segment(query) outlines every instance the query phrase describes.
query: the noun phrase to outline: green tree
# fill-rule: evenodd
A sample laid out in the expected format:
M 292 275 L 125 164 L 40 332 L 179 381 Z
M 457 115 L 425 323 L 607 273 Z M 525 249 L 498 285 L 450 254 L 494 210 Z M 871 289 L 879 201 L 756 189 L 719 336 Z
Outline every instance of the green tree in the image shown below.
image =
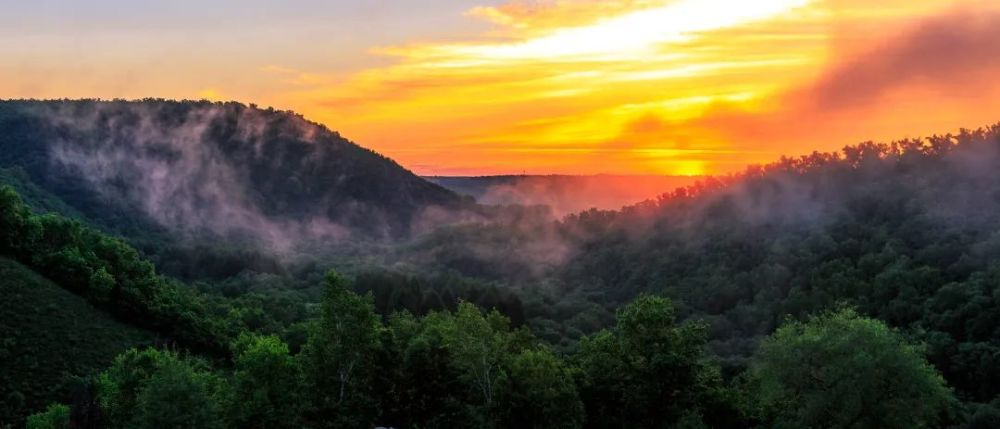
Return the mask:
M 525 350 L 512 358 L 506 376 L 500 379 L 499 400 L 502 411 L 501 427 L 536 428 L 577 428 L 582 426 L 584 417 L 583 405 L 579 397 L 571 372 L 564 362 L 546 348 L 534 350 Z
M 407 312 L 393 315 L 383 338 L 383 352 L 379 361 L 378 381 L 380 388 L 379 400 L 383 415 L 379 422 L 399 427 L 445 427 L 468 426 L 484 427 L 503 426 L 504 410 L 499 398 L 507 380 L 512 354 L 531 345 L 535 340 L 523 329 L 511 329 L 509 319 L 495 311 L 485 313 L 471 303 L 462 302 L 454 312 L 432 312 L 418 319 Z M 536 392 L 527 393 L 523 390 L 512 391 L 515 395 L 540 394 Z
M 224 382 L 210 371 L 206 363 L 195 359 L 183 359 L 175 353 L 152 349 L 138 350 L 132 349 L 118 356 L 112 366 L 98 377 L 98 401 L 107 419 L 108 426 L 114 428 L 162 428 L 199 427 L 210 428 L 223 426 L 223 403 L 227 394 Z
M 580 390 L 588 413 L 587 422 L 591 427 L 619 427 L 623 425 L 652 428 L 671 426 L 683 418 L 687 422 L 697 420 L 707 404 L 718 404 L 717 397 L 724 391 L 718 369 L 707 361 L 704 349 L 706 338 L 703 326 L 691 323 L 675 324 L 675 315 L 671 301 L 667 298 L 644 295 L 618 310 L 616 327 L 610 331 L 603 331 L 581 340 L 577 360 L 581 371 Z
M 233 344 L 234 357 L 233 394 L 230 407 L 234 425 L 241 428 L 300 428 L 301 397 L 300 373 L 296 362 L 289 353 L 288 346 L 276 336 L 260 336 L 243 332 Z
M 135 414 L 129 427 L 137 429 L 157 429 L 198 428 L 209 429 L 226 427 L 223 417 L 223 402 L 226 395 L 224 382 L 214 374 L 206 371 L 200 371 L 188 363 L 179 359 L 166 359 L 147 381 L 137 397 Z
M 46 411 L 41 413 L 35 414 L 28 417 L 26 423 L 26 429 L 66 429 L 70 427 L 70 411 L 68 406 L 60 404 L 53 404 L 48 407 Z
M 345 280 L 338 274 L 332 271 L 326 275 L 322 304 L 322 316 L 320 321 L 313 329 L 302 353 L 304 373 L 312 401 L 311 418 L 315 423 L 328 427 L 358 427 L 372 424 L 375 416 L 375 406 L 371 391 L 371 380 L 374 358 L 378 350 L 381 323 L 374 311 L 373 297 L 369 294 L 359 295 L 348 289 Z
M 446 345 L 446 334 L 452 330 L 453 314 L 445 312 L 432 312 L 426 316 L 418 318 L 407 312 L 393 314 L 388 325 L 388 334 L 384 339 L 384 353 L 378 373 L 379 377 L 384 377 L 380 391 L 382 418 L 378 423 L 392 427 L 459 427 L 477 419 L 471 412 L 480 402 L 479 396 L 470 395 L 462 376 L 462 371 L 453 364 L 450 352 Z
M 157 369 L 163 360 L 167 359 L 166 353 L 150 348 L 141 350 L 133 349 L 127 351 L 116 357 L 111 367 L 99 375 L 97 380 L 98 400 L 111 428 L 123 428 L 130 422 L 137 405 L 137 399 L 140 392 Z
M 772 428 L 912 428 L 933 427 L 944 409 L 954 400 L 943 379 L 926 360 L 921 348 L 906 341 L 904 337 L 877 320 L 862 317 L 853 310 L 846 309 L 809 318 L 807 322 L 789 321 L 762 343 L 749 371 L 750 395 L 757 399 L 755 412 Z
M 587 415 L 587 424 L 591 427 L 615 427 L 617 422 L 624 424 L 628 411 L 624 406 L 626 392 L 633 376 L 624 356 L 617 336 L 606 329 L 591 336 L 583 337 L 579 344 L 578 351 L 574 356 L 576 363 L 581 371 L 578 382 L 581 398 L 584 402 Z
M 0 187 L 0 255 L 19 255 L 19 260 L 24 261 L 23 252 L 41 235 L 41 228 L 33 214 L 13 188 L 7 185 Z
M 451 328 L 446 338 L 446 345 L 456 366 L 463 371 L 464 378 L 474 385 L 477 392 L 481 393 L 482 403 L 487 407 L 492 405 L 496 390 L 496 382 L 500 375 L 511 344 L 508 330 L 509 322 L 504 317 L 495 311 L 485 315 L 473 304 L 466 302 L 461 302 L 456 311 Z

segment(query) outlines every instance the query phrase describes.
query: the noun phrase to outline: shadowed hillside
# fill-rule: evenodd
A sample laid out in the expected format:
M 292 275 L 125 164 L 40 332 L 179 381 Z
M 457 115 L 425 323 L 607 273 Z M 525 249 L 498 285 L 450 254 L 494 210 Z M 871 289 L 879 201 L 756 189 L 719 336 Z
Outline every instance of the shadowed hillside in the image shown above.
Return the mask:
M 336 133 L 292 113 L 238 104 L 149 99 L 141 101 L 0 101 L 0 167 L 20 167 L 31 181 L 98 223 L 131 237 L 157 231 L 204 240 L 211 236 L 260 240 L 276 248 L 286 248 L 304 240 L 339 240 L 351 237 L 383 238 L 405 236 L 424 209 L 433 206 L 453 206 L 460 201 L 455 194 L 418 177 L 383 156 L 348 141 Z
M 0 362 L 0 422 L 13 422 L 23 418 L 27 410 L 37 410 L 52 402 L 70 400 L 72 377 L 88 377 L 108 366 L 116 355 L 130 348 L 152 345 L 154 338 L 152 333 L 123 324 L 89 304 L 85 299 L 71 293 L 16 262 L 0 257 L 0 295 L 4 301 L 0 308 Z

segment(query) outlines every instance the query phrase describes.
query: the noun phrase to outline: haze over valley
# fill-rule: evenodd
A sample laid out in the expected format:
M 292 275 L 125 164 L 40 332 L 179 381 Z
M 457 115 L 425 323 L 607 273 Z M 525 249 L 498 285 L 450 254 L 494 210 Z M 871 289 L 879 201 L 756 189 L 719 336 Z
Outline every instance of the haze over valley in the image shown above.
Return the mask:
M 399 2 L 99 1 L 84 3 L 54 0 L 0 6 L 0 429 L 349 428 L 1000 428 L 1000 109 L 998 7 L 990 1 L 722 0 L 512 0 Z

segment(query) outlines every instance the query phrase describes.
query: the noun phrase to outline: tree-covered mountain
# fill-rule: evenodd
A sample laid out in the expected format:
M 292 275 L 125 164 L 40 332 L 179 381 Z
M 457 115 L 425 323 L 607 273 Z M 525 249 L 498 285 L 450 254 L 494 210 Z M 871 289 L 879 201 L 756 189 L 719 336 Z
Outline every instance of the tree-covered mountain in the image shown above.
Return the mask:
M 584 427 L 983 428 L 1000 426 L 1000 186 L 1000 125 L 985 129 L 884 144 L 863 143 L 838 152 L 789 158 L 730 177 L 712 178 L 618 211 L 590 210 L 553 221 L 550 211 L 535 207 L 487 207 L 436 213 L 460 224 L 435 225 L 399 243 L 373 243 L 346 258 L 318 251 L 308 263 L 273 260 L 240 265 L 238 273 L 186 283 L 158 275 L 154 265 L 126 242 L 106 235 L 111 214 L 84 205 L 32 175 L 30 162 L 0 172 L 11 188 L 0 188 L 0 254 L 18 289 L 59 286 L 103 315 L 158 337 L 165 346 L 123 352 L 101 372 L 80 378 L 70 395 L 59 385 L 17 385 L 38 399 L 5 412 L 18 417 L 31 413 L 28 427 L 340 427 Z M 9 330 L 23 336 L 45 321 L 21 315 L 45 306 L 46 296 L 26 295 L 8 313 L 29 324 Z M 119 194 L 93 194 L 93 203 L 107 211 L 136 191 L 121 181 Z M 237 239 L 226 244 L 234 251 L 214 266 L 258 257 Z M 201 238 L 210 224 L 175 230 L 151 215 L 145 221 Z M 71 356 L 79 342 L 45 342 L 60 356 Z M 52 373 L 20 362 L 11 374 L 42 374 L 53 381 Z M 210 260 L 177 247 L 169 260 Z M 112 171 L 121 168 L 113 156 L 96 155 Z M 43 410 L 38 401 L 52 397 L 60 403 Z M 143 209 L 120 212 L 123 223 Z M 68 364 L 59 358 L 46 361 L 56 367 Z
M 886 143 L 865 142 L 836 153 L 816 153 L 750 169 L 739 175 L 709 179 L 619 211 L 588 211 L 569 216 L 552 227 L 549 234 L 522 234 L 518 243 L 496 238 L 513 236 L 494 230 L 514 227 L 449 228 L 450 233 L 428 236 L 415 258 L 437 269 L 451 269 L 471 275 L 487 272 L 495 279 L 529 287 L 541 285 L 560 299 L 547 308 L 533 305 L 534 300 L 525 298 L 529 322 L 543 337 L 573 347 L 570 341 L 601 327 L 615 309 L 645 292 L 673 297 L 682 317 L 707 322 L 711 348 L 729 374 L 744 369 L 760 343 L 789 317 L 799 319 L 846 305 L 900 329 L 926 345 L 931 360 L 963 400 L 987 402 L 998 398 L 1000 342 L 1000 186 L 1000 125 L 985 129 Z M 495 247 L 514 246 L 524 249 L 557 242 L 564 253 L 557 264 L 547 260 L 540 276 L 525 276 L 527 269 L 507 270 L 516 251 L 494 252 L 480 251 L 487 240 Z
M 208 237 L 248 237 L 276 247 L 288 247 L 307 240 L 341 240 L 349 237 L 382 238 L 407 236 L 413 223 L 430 207 L 453 207 L 461 201 L 457 195 L 418 177 L 392 161 L 294 113 L 234 103 L 150 99 L 139 101 L 46 101 L 20 100 L 0 101 L 0 168 L 19 168 L 26 179 L 108 230 L 131 237 L 162 235 L 194 237 L 206 242 Z
M 686 314 L 710 322 L 717 354 L 739 360 L 752 354 L 758 339 L 771 333 L 787 315 L 801 317 L 847 303 L 868 315 L 909 330 L 929 345 L 932 359 L 961 394 L 983 401 L 992 400 L 1000 391 L 982 380 L 1000 380 L 989 363 L 1000 351 L 998 276 L 1000 256 L 1000 127 L 884 144 L 866 143 L 846 148 L 841 154 L 817 154 L 782 161 L 727 180 L 710 181 L 666 195 L 659 200 L 614 213 L 582 213 L 563 222 L 567 231 L 600 231 L 572 241 L 574 252 L 556 275 L 563 286 L 594 297 L 596 301 L 612 308 L 642 292 L 664 294 L 684 303 Z

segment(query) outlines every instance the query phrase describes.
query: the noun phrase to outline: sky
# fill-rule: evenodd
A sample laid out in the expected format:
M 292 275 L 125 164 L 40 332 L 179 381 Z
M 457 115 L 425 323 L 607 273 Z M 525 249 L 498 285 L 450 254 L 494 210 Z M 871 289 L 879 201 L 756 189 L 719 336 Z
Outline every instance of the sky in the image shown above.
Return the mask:
M 451 0 L 286 0 L 88 0 L 0 0 L 0 98 L 163 98 L 229 100 L 297 111 L 423 175 L 551 174 L 645 174 L 696 175 L 738 172 L 746 166 L 871 140 L 882 141 L 950 132 L 1000 123 L 1000 2 L 980 0 Z

